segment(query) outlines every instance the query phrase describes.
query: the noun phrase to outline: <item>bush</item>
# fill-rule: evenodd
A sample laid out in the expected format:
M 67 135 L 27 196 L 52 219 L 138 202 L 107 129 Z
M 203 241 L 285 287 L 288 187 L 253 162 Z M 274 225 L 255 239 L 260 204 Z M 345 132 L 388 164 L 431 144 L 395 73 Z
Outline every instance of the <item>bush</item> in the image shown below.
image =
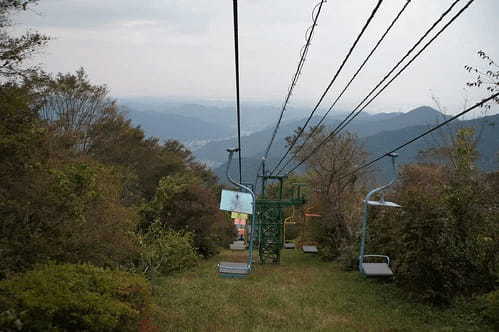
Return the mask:
M 158 274 L 168 274 L 174 272 L 179 272 L 188 269 L 196 264 L 198 257 L 192 245 L 192 236 L 188 233 L 182 233 L 166 229 L 157 221 L 150 228 L 148 232 L 141 239 L 141 243 L 142 249 L 139 269 L 151 278 Z
M 51 265 L 39 265 L 33 270 L 6 280 L 0 281 L 0 330 L 7 331 L 27 330 L 32 331 L 83 331 L 136 331 L 144 313 L 148 311 L 150 291 L 147 281 L 141 277 L 124 272 L 108 270 L 88 265 Z
M 412 165 L 404 168 L 401 183 L 397 190 L 394 200 L 402 205 L 402 209 L 381 209 L 371 208 L 370 213 L 369 238 L 368 243 L 369 251 L 387 254 L 391 257 L 399 285 L 411 293 L 436 304 L 447 304 L 459 296 L 468 296 L 489 291 L 494 288 L 496 278 L 495 263 L 498 242 L 495 233 L 494 223 L 488 214 L 489 207 L 482 198 L 485 194 L 481 191 L 484 186 L 471 177 L 460 177 L 460 181 L 456 181 L 456 174 L 445 169 L 427 165 Z
M 355 243 L 354 244 L 346 246 L 340 248 L 340 255 L 337 259 L 343 271 L 353 271 L 357 269 L 358 265 L 358 245 L 359 244 Z
M 231 221 L 226 219 L 218 207 L 218 202 L 215 193 L 203 183 L 201 179 L 193 173 L 184 173 L 176 176 L 166 176 L 160 180 L 154 200 L 146 204 L 142 211 L 143 220 L 139 227 L 143 233 L 147 233 L 152 224 L 159 222 L 164 228 L 185 233 L 191 233 L 194 247 L 198 254 L 204 257 L 209 257 L 219 252 L 218 248 L 227 243 L 226 239 L 234 237 L 234 225 Z
M 483 296 L 479 299 L 481 303 L 481 313 L 484 318 L 493 326 L 495 330 L 499 330 L 499 289 L 489 293 Z
M 135 230 L 138 217 L 133 209 L 124 207 L 120 202 L 121 184 L 112 168 L 87 160 L 59 162 L 48 169 L 39 171 L 29 184 L 17 192 L 13 191 L 0 195 L 0 218 L 2 225 L 0 232 L 0 270 L 4 275 L 29 270 L 32 266 L 49 261 L 77 264 L 82 262 L 104 267 L 115 267 L 133 262 L 137 254 Z
M 317 241 L 320 247 L 319 255 L 325 260 L 334 260 L 344 255 L 348 256 L 352 254 L 346 249 L 353 246 L 354 240 L 351 234 L 350 226 L 353 222 L 344 211 L 332 211 L 331 207 L 324 204 L 318 213 L 323 216 L 308 221 L 313 238 Z M 347 250 L 347 252 L 343 252 L 343 250 Z

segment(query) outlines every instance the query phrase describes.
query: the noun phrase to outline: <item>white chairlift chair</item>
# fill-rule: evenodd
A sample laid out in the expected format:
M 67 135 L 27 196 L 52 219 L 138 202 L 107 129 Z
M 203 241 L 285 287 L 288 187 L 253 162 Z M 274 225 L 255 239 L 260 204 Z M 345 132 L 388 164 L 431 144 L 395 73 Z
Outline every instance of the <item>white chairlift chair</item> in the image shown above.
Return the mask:
M 359 271 L 369 277 L 389 277 L 393 276 L 393 272 L 390 267 L 390 258 L 385 255 L 365 255 L 365 244 L 367 235 L 368 217 L 369 206 L 398 207 L 402 207 L 396 203 L 385 201 L 384 199 L 383 192 L 380 201 L 370 200 L 371 196 L 382 191 L 390 186 L 395 182 L 397 174 L 395 164 L 395 159 L 398 155 L 394 153 L 388 154 L 392 159 L 392 164 L 394 172 L 394 177 L 388 184 L 370 191 L 365 198 L 364 203 L 364 216 L 362 226 L 359 260 Z M 382 258 L 384 262 L 367 262 L 365 258 Z

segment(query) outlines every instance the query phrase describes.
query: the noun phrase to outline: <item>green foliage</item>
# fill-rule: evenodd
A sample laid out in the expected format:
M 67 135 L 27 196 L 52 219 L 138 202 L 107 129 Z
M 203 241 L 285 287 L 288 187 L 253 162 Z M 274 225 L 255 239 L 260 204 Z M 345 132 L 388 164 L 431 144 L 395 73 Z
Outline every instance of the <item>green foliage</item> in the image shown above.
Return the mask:
M 160 181 L 154 200 L 145 206 L 142 212 L 143 220 L 140 226 L 142 232 L 148 232 L 148 228 L 158 221 L 164 227 L 173 230 L 192 233 L 194 246 L 197 252 L 204 257 L 208 257 L 216 253 L 219 246 L 227 245 L 235 237 L 233 224 L 225 218 L 218 208 L 218 202 L 213 191 L 207 188 L 194 173 L 183 173 L 176 176 L 164 176 Z
M 130 123 L 106 97 L 107 89 L 103 86 L 94 86 L 88 80 L 85 72 L 81 70 L 75 74 L 59 75 L 55 78 L 39 76 L 21 86 L 12 83 L 1 86 L 0 103 L 5 111 L 0 116 L 0 179 L 2 183 L 0 190 L 0 271 L 3 275 L 28 269 L 34 264 L 50 260 L 71 263 L 87 262 L 99 266 L 131 265 L 139 258 L 136 235 L 137 211 L 145 205 L 146 217 L 143 232 L 158 218 L 172 230 L 191 232 L 196 250 L 206 256 L 214 254 L 219 246 L 228 243 L 232 237 L 233 226 L 225 222 L 218 210 L 215 193 L 211 189 L 216 181 L 213 174 L 203 166 L 195 162 L 190 151 L 176 141 L 168 141 L 162 146 L 156 138 L 146 138 L 142 129 L 132 127 Z M 163 188 L 156 190 L 161 177 Z M 50 103 L 57 103 L 58 108 L 52 108 Z M 65 99 L 67 103 L 57 102 Z
M 146 138 L 144 132 L 139 128 L 134 128 L 129 120 L 115 108 L 110 108 L 105 110 L 105 116 L 99 120 L 91 130 L 89 134 L 92 138 L 88 150 L 89 156 L 105 164 L 112 165 L 120 170 L 124 184 L 124 191 L 123 202 L 127 205 L 139 204 L 146 200 L 152 199 L 161 176 L 178 172 L 184 169 L 183 161 L 176 155 L 163 153 L 157 138 Z
M 158 222 L 154 222 L 148 230 L 146 234 L 142 236 L 140 240 L 141 244 L 141 254 L 140 258 L 139 269 L 146 274 L 150 279 L 160 274 L 165 275 L 170 273 L 183 271 L 196 265 L 198 257 L 192 245 L 192 236 L 188 233 L 185 234 L 178 232 L 166 229 Z
M 31 75 L 40 69 L 36 66 L 27 66 L 24 62 L 47 43 L 50 38 L 37 32 L 29 31 L 14 37 L 9 35 L 6 30 L 12 26 L 10 15 L 19 10 L 25 10 L 30 6 L 39 0 L 2 0 L 0 3 L 0 27 L 1 31 L 0 36 L 0 77 L 12 80 Z
M 498 219 L 494 205 L 489 197 L 497 197 L 497 189 L 488 185 L 484 178 L 477 173 L 473 166 L 475 155 L 474 149 L 468 144 L 471 133 L 467 131 L 461 131 L 452 150 L 457 161 L 455 169 L 432 165 L 409 165 L 402 170 L 401 182 L 396 191 L 394 199 L 404 207 L 390 210 L 375 208 L 371 208 L 369 231 L 368 250 L 388 254 L 392 259 L 398 283 L 408 291 L 433 303 L 449 303 L 457 296 L 467 296 L 494 289 L 497 278 L 497 255 L 499 244 L 497 225 Z
M 479 312 L 485 319 L 487 321 L 496 329 L 494 330 L 499 330 L 499 290 L 494 290 L 496 291 L 491 292 L 480 297 L 479 300 L 480 305 Z
M 89 161 L 64 164 L 61 168 L 52 171 L 52 204 L 60 214 L 51 216 L 53 221 L 57 217 L 65 219 L 57 227 L 60 237 L 53 242 L 59 245 L 56 258 L 60 261 L 73 262 L 90 262 L 95 265 L 102 266 L 113 266 L 130 262 L 137 253 L 135 230 L 137 218 L 134 211 L 120 204 L 121 184 L 116 174 L 112 168 Z
M 91 138 L 87 153 L 93 158 L 103 163 L 114 166 L 121 171 L 124 182 L 124 204 L 129 205 L 138 205 L 146 201 L 153 201 L 159 181 L 162 177 L 191 172 L 201 179 L 201 182 L 211 187 L 216 186 L 216 177 L 204 166 L 195 162 L 191 152 L 178 142 L 174 140 L 167 141 L 162 145 L 157 138 L 151 137 L 147 138 L 142 129 L 133 127 L 130 120 L 125 117 L 124 113 L 120 112 L 117 107 L 111 107 L 104 110 L 104 114 L 91 129 L 88 134 Z
M 3 217 L 0 232 L 1 266 L 4 273 L 24 270 L 37 263 L 49 260 L 72 263 L 87 262 L 100 266 L 115 266 L 132 261 L 137 252 L 135 234 L 136 217 L 131 209 L 122 206 L 119 202 L 120 184 L 112 169 L 91 161 L 67 162 L 37 172 L 36 177 L 30 177 L 31 183 L 26 187 L 20 187 L 18 192 L 3 192 L 3 202 L 0 206 L 0 213 Z
M 6 280 L 0 281 L 0 328 L 5 331 L 27 330 L 32 331 L 137 331 L 140 321 L 149 309 L 150 291 L 148 283 L 141 277 L 124 272 L 107 270 L 87 265 L 46 265 L 38 266 L 33 270 Z

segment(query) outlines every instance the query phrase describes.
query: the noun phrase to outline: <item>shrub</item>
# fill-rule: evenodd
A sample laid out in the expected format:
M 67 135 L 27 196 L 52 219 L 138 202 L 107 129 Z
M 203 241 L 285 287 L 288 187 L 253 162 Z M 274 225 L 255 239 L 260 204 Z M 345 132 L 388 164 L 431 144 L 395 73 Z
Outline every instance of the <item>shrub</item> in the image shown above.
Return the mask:
M 139 268 L 150 278 L 158 274 L 168 274 L 174 272 L 179 272 L 195 265 L 197 261 L 198 257 L 192 245 L 192 238 L 191 234 L 178 232 L 166 229 L 158 221 L 151 226 L 149 230 L 141 239 L 141 244 L 142 248 L 141 257 Z
M 219 247 L 227 243 L 226 239 L 234 237 L 234 226 L 231 221 L 225 219 L 223 213 L 219 210 L 217 199 L 214 192 L 204 184 L 200 178 L 193 173 L 185 173 L 175 176 L 166 176 L 160 180 L 154 200 L 148 203 L 142 210 L 143 219 L 139 229 L 146 234 L 151 225 L 158 222 L 167 229 L 183 232 L 192 233 L 193 244 L 198 254 L 204 257 L 209 257 L 217 253 Z
M 443 168 L 426 165 L 412 165 L 404 168 L 401 183 L 398 188 L 394 200 L 402 205 L 402 209 L 371 209 L 368 246 L 371 252 L 385 253 L 391 257 L 399 285 L 411 293 L 436 304 L 450 303 L 456 296 L 469 296 L 493 289 L 495 282 L 495 260 L 498 244 L 493 221 L 487 214 L 489 209 L 482 199 L 484 193 L 479 191 L 484 187 L 470 177 L 462 177 L 460 181 L 455 181 L 456 174 Z
M 147 281 L 141 277 L 124 272 L 108 270 L 88 265 L 50 265 L 39 265 L 35 269 L 6 280 L 0 281 L 0 329 L 8 331 L 26 330 L 33 331 L 83 331 L 136 331 L 144 313 L 148 311 L 150 291 Z
M 337 259 L 343 271 L 353 271 L 357 269 L 358 263 L 358 243 L 354 243 L 354 244 L 346 246 L 340 248 L 340 255 Z
M 0 257 L 0 269 L 6 273 L 19 272 L 29 269 L 35 264 L 43 263 L 50 260 L 66 263 L 79 263 L 83 262 L 105 267 L 122 265 L 133 261 L 137 252 L 135 234 L 137 215 L 131 208 L 126 208 L 119 203 L 121 185 L 113 169 L 94 162 L 81 160 L 61 162 L 40 173 L 24 191 L 24 196 L 19 193 L 14 196 L 9 194 L 0 206 L 0 214 L 3 226 L 0 232 L 0 249 L 3 253 Z
M 495 330 L 499 330 L 499 290 L 494 291 L 480 297 L 479 299 L 481 303 L 481 308 L 480 308 L 482 316 L 493 326 Z

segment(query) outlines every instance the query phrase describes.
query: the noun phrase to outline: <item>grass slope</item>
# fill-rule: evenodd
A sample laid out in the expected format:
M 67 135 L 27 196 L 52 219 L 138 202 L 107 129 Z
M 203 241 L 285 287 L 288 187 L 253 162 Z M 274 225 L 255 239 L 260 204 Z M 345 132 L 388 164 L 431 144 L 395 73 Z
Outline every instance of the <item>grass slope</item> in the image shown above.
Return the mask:
M 441 310 L 408 301 L 393 284 L 366 279 L 356 272 L 342 272 L 337 264 L 321 262 L 316 256 L 309 256 L 297 251 L 284 251 L 281 265 L 257 265 L 255 270 L 247 279 L 228 279 L 219 277 L 216 272 L 217 261 L 245 261 L 244 253 L 226 251 L 216 258 L 204 262 L 196 269 L 190 272 L 159 279 L 155 283 L 156 319 L 161 331 L 381 331 L 487 331 L 486 327 L 478 325 L 470 315 L 455 309 Z

